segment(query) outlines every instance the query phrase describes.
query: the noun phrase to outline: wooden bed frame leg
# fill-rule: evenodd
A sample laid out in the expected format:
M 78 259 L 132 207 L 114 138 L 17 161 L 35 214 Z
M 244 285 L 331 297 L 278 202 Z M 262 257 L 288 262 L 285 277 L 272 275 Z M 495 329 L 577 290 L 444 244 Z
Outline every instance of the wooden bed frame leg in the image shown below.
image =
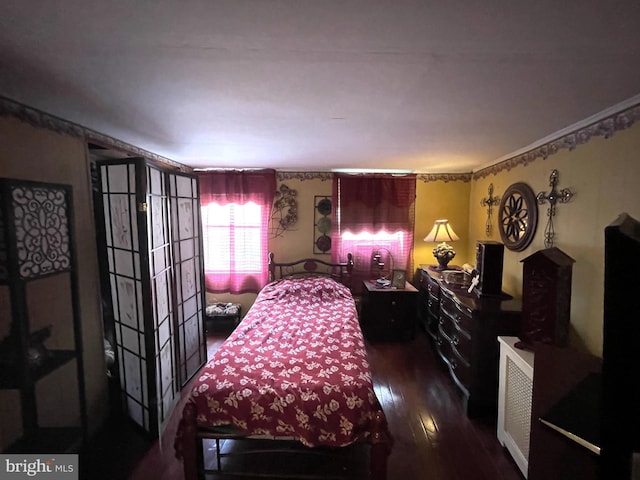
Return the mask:
M 371 480 L 386 480 L 387 476 L 387 461 L 390 454 L 393 443 L 393 439 L 390 434 L 384 413 L 378 410 L 374 419 L 374 426 L 371 435 L 370 470 L 370 476 Z
M 187 403 L 183 411 L 181 430 L 181 436 L 180 441 L 182 445 L 182 455 L 184 476 L 185 480 L 199 480 L 199 463 L 203 454 L 198 454 L 199 442 L 197 435 L 196 408 L 192 403 Z

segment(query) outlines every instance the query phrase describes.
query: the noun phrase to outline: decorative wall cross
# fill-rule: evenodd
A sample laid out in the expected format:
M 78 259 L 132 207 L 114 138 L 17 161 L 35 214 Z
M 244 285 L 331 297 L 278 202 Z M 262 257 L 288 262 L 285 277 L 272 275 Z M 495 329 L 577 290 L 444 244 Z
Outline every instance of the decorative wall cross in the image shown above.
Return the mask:
M 548 194 L 545 192 L 541 192 L 537 194 L 536 199 L 541 206 L 545 201 L 549 203 L 549 207 L 547 211 L 548 218 L 544 233 L 544 244 L 546 248 L 551 248 L 553 245 L 555 234 L 553 222 L 553 218 L 556 212 L 556 202 L 567 203 L 574 195 L 570 189 L 564 188 L 559 191 L 556 188 L 558 182 L 559 174 L 555 168 L 550 174 L 549 183 L 551 190 Z
M 500 202 L 500 196 L 493 196 L 493 184 L 491 183 L 488 188 L 488 197 L 482 198 L 480 202 L 482 207 L 487 207 L 487 219 L 485 229 L 485 233 L 487 237 L 491 237 L 493 228 L 491 219 L 492 211 L 492 207 Z

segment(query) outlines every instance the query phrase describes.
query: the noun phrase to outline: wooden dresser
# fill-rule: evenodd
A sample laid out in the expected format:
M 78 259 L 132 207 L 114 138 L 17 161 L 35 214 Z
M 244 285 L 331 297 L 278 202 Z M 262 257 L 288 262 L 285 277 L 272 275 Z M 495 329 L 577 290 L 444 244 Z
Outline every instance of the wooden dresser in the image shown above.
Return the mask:
M 497 409 L 499 349 L 497 337 L 502 335 L 509 336 L 518 335 L 520 328 L 521 302 L 505 294 L 500 297 L 478 296 L 475 292 L 469 293 L 465 288 L 446 283 L 440 272 L 429 267 L 421 267 L 419 271 L 420 301 L 419 314 L 428 334 L 433 338 L 437 353 L 448 368 L 451 378 L 462 393 L 464 408 L 469 416 L 495 413 Z M 439 308 L 434 308 L 436 300 Z

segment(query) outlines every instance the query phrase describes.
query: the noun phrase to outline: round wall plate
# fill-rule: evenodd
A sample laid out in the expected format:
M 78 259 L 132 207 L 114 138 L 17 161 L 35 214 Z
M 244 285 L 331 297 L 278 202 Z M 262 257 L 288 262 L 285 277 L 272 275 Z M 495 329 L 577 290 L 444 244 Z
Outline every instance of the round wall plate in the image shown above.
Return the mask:
M 533 191 L 526 183 L 518 182 L 509 186 L 502 197 L 498 214 L 500 235 L 505 246 L 509 249 L 515 251 L 522 251 L 530 244 L 535 234 L 537 226 L 537 219 L 538 209 L 536 196 Z

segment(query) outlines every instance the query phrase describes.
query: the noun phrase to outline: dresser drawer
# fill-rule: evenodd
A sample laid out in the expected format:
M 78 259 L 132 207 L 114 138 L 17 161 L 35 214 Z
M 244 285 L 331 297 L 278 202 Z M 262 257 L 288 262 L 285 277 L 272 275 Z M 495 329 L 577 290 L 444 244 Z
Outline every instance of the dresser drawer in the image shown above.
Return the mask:
M 439 316 L 440 306 L 440 302 L 439 297 L 433 296 L 432 294 L 428 294 L 426 301 L 426 306 L 428 311 L 431 315 L 436 317 Z
M 471 387 L 472 376 L 470 363 L 460 355 L 455 346 L 444 330 L 442 324 L 440 324 L 438 329 L 439 347 L 440 354 L 447 365 L 455 381 L 468 392 Z
M 439 321 L 440 327 L 439 327 L 441 335 L 443 335 L 446 341 L 450 343 L 455 351 L 466 363 L 471 364 L 472 358 L 471 341 L 471 336 L 465 331 L 458 328 L 456 324 L 444 315 Z
M 472 333 L 472 312 L 461 306 L 445 293 L 441 297 L 441 307 L 440 314 L 448 317 L 455 324 L 457 328 L 464 331 L 469 335 Z
M 421 270 L 420 278 L 419 283 L 420 281 L 420 288 L 424 290 L 437 298 L 440 296 L 440 287 L 438 281 L 433 278 L 429 276 L 429 274 Z

